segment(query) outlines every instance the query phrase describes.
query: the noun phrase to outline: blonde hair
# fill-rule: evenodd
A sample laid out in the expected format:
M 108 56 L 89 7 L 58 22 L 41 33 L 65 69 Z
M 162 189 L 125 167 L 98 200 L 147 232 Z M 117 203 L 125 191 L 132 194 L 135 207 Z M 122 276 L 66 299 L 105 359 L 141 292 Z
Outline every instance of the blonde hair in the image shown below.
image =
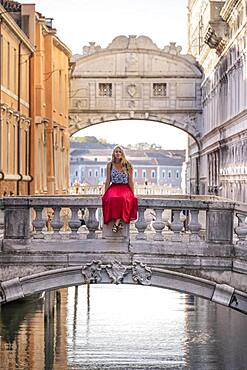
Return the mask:
M 112 163 L 115 163 L 115 157 L 114 153 L 116 149 L 118 149 L 122 152 L 121 165 L 121 169 L 124 173 L 128 173 L 129 175 L 130 170 L 133 168 L 130 162 L 126 159 L 125 154 L 123 149 L 120 145 L 116 145 L 113 149 L 112 156 Z

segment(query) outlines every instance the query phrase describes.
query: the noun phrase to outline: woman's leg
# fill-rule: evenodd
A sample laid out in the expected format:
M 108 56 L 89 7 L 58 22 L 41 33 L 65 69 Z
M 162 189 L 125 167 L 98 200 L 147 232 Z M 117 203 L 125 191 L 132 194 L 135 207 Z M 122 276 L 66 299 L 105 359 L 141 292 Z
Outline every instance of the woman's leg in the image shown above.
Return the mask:
M 121 219 L 120 218 L 116 220 L 115 223 L 118 227 L 119 226 Z

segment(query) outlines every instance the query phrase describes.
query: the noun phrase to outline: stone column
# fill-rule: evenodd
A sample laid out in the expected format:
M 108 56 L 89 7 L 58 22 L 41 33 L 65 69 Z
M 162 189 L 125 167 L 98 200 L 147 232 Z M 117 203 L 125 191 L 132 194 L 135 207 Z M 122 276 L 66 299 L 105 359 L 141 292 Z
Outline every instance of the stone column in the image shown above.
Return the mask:
M 14 239 L 24 241 L 26 241 L 31 238 L 31 209 L 29 203 L 29 199 L 22 198 L 22 199 L 12 197 L 3 199 L 4 211 L 4 239 Z
M 206 221 L 206 241 L 209 243 L 232 244 L 233 240 L 233 219 L 234 215 L 233 208 L 229 208 L 227 209 L 222 207 L 217 209 L 210 208 L 207 210 Z

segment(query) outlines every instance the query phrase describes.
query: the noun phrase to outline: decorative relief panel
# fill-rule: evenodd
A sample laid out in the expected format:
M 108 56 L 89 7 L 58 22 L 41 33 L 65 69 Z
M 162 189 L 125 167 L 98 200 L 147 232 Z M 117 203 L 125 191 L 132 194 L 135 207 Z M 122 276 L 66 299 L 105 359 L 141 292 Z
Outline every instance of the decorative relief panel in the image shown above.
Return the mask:
M 134 99 L 141 98 L 142 96 L 143 84 L 142 84 L 138 82 L 133 82 L 129 81 L 129 82 L 124 84 L 123 89 L 123 97 L 127 99 Z
M 106 98 L 108 97 L 102 99 L 98 98 L 96 100 L 96 108 L 101 109 L 114 109 L 114 100 L 110 98 Z
M 142 285 L 150 285 L 151 283 L 152 273 L 151 269 L 144 264 L 140 262 L 135 261 L 132 265 L 124 265 L 117 260 L 115 260 L 109 264 L 105 265 L 100 261 L 93 261 L 83 266 L 81 272 L 84 278 L 86 284 L 95 283 L 99 283 L 103 280 L 103 275 L 106 272 L 112 283 L 117 284 L 122 283 L 126 275 L 131 274 L 132 276 L 133 282 L 138 283 Z
M 128 53 L 126 56 L 126 70 L 130 72 L 133 71 L 137 72 L 139 69 L 139 55 L 136 53 Z
M 89 106 L 88 99 L 73 99 L 73 107 L 79 109 L 87 109 Z

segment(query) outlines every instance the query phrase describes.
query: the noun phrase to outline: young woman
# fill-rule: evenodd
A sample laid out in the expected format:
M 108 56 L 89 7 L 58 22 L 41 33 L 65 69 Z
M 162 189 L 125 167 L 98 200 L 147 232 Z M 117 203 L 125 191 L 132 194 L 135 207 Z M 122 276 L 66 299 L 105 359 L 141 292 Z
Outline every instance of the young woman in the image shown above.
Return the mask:
M 108 224 L 112 220 L 114 220 L 112 231 L 117 232 L 123 227 L 122 222 L 129 224 L 131 220 L 137 219 L 137 199 L 134 195 L 133 168 L 130 162 L 125 157 L 124 151 L 120 146 L 116 146 L 113 150 L 112 155 L 112 161 L 108 163 L 107 162 L 106 173 L 105 192 L 102 199 L 104 224 Z

